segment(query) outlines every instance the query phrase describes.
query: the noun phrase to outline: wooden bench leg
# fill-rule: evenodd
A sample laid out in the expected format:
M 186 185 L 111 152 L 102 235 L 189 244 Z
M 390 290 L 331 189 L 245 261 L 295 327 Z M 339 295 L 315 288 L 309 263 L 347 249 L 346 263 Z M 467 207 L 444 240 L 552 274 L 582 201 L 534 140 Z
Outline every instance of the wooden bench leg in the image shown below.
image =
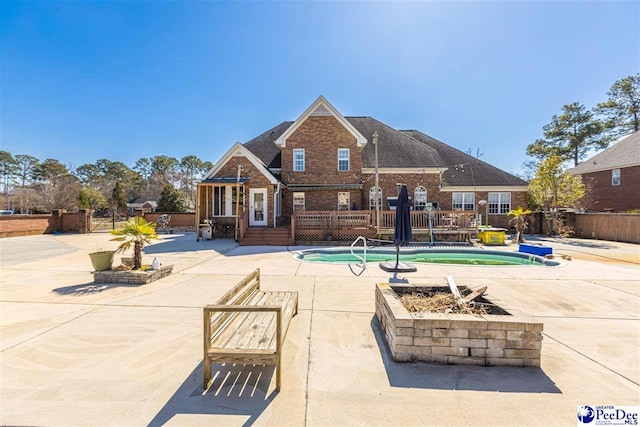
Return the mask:
M 281 353 L 280 351 L 277 358 L 276 371 L 276 388 L 275 390 L 279 392 L 280 390 L 281 384 L 282 368 L 281 357 Z
M 276 367 L 276 391 L 280 391 L 282 371 L 282 348 L 284 343 L 282 342 L 283 338 L 282 330 L 283 326 L 282 321 L 282 309 L 280 308 L 276 313 L 276 325 L 277 329 L 276 336 L 276 350 L 277 354 Z

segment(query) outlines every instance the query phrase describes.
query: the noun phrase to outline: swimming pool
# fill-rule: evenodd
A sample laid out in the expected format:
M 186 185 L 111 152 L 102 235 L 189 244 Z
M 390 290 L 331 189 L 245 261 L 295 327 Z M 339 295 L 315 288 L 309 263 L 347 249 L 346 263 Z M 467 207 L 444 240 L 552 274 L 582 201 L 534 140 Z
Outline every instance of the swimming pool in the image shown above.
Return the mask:
M 522 265 L 549 266 L 557 266 L 561 264 L 557 261 L 549 260 L 539 256 L 524 253 L 476 249 L 468 249 L 430 248 L 400 248 L 400 261 L 415 263 L 450 264 L 463 265 L 505 266 Z M 355 257 L 351 252 L 351 248 L 339 247 L 337 248 L 317 248 L 299 251 L 293 258 L 301 261 L 321 263 L 344 264 L 362 263 L 363 248 L 354 249 Z M 366 263 L 372 263 L 396 260 L 396 248 L 392 248 L 367 248 Z

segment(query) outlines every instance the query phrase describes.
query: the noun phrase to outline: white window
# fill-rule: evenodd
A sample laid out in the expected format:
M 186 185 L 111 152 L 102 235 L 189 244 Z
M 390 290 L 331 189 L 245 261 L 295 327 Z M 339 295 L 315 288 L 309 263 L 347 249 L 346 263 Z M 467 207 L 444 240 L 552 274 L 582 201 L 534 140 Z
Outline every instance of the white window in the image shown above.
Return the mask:
M 233 186 L 232 189 L 232 199 L 231 201 L 232 205 L 233 215 L 235 215 L 236 209 L 236 204 L 237 186 Z M 242 210 L 244 207 L 244 186 L 240 186 L 240 195 L 239 206 L 239 210 Z
M 236 195 L 237 189 L 235 185 L 223 186 L 213 187 L 213 211 L 212 209 L 213 216 L 234 216 L 236 207 Z M 240 209 L 245 205 L 244 200 L 244 186 L 240 186 Z
M 300 172 L 304 171 L 305 169 L 305 150 L 303 149 L 294 149 L 293 152 L 293 171 Z
M 425 207 L 427 202 L 427 192 L 426 188 L 422 186 L 418 186 L 414 191 L 414 209 L 417 210 L 424 210 Z
M 619 186 L 621 181 L 620 176 L 620 169 L 613 169 L 612 172 L 612 186 Z
M 376 202 L 375 198 L 376 188 L 375 186 L 370 188 L 369 203 L 369 210 L 376 210 Z M 379 205 L 382 210 L 382 191 L 380 187 L 378 187 L 378 207 Z
M 350 210 L 350 193 L 348 192 L 338 192 L 338 211 L 346 210 Z
M 225 193 L 226 187 L 213 187 L 213 216 L 225 216 L 226 214 L 225 197 Z
M 338 151 L 338 171 L 349 171 L 350 167 L 350 150 L 347 148 L 339 148 Z
M 511 193 L 493 193 L 489 192 L 488 200 L 489 214 L 507 214 L 511 209 Z
M 293 195 L 293 210 L 296 211 L 304 211 L 305 209 L 305 193 L 303 192 L 294 192 Z
M 475 193 L 458 193 L 454 192 L 452 196 L 452 209 L 455 210 L 469 211 L 473 211 L 475 207 Z

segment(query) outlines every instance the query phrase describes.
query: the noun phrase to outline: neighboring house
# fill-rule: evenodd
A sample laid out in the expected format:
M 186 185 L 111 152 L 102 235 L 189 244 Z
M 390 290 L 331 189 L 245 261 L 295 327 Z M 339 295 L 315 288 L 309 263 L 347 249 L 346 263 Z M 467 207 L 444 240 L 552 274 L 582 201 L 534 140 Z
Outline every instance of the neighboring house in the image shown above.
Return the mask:
M 568 170 L 570 174 L 580 176 L 586 188 L 586 193 L 581 202 L 587 210 L 596 211 L 612 211 L 623 212 L 640 208 L 640 130 L 620 140 L 615 144 L 591 158 Z
M 519 206 L 526 207 L 527 182 L 451 147 L 417 130 L 399 131 L 371 117 L 344 117 L 321 95 L 297 120 L 280 124 L 244 144 L 236 143 L 212 168 L 198 186 L 198 219 L 215 219 L 219 223 L 235 219 L 236 192 L 240 191 L 240 210 L 247 206 L 249 226 L 273 226 L 288 222 L 294 211 L 375 210 L 375 154 L 374 133 L 378 138 L 379 194 L 382 210 L 392 210 L 399 184 L 407 184 L 414 209 L 423 209 L 429 204 L 442 210 L 476 211 L 479 200 L 489 201 L 479 212 L 484 215 L 488 212 L 490 225 L 505 227 L 508 223 L 507 211 Z
M 145 212 L 155 212 L 158 203 L 154 200 L 150 200 L 148 196 L 141 196 L 134 199 L 127 203 L 128 213 L 130 215 L 134 215 L 137 210 L 141 209 Z

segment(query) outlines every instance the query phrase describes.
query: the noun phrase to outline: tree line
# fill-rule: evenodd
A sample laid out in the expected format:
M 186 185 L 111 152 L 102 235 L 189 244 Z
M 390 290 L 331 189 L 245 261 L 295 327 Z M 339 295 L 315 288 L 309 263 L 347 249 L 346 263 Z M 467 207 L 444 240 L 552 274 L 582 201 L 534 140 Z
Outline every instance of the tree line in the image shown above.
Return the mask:
M 566 162 L 577 166 L 592 149 L 606 149 L 612 141 L 621 136 L 640 130 L 640 74 L 635 74 L 614 82 L 607 94 L 608 99 L 589 110 L 581 103 L 575 102 L 563 106 L 560 115 L 553 115 L 550 122 L 543 127 L 543 138 L 538 139 L 527 147 L 527 154 L 535 159 L 523 166 L 534 173 L 529 185 L 530 206 L 539 209 L 543 212 L 551 234 L 570 234 L 571 230 L 566 227 L 559 212 L 560 207 L 578 207 L 586 189 L 580 177 L 569 174 L 565 167 Z
M 139 158 L 132 168 L 121 162 L 104 159 L 74 167 L 67 166 L 55 158 L 42 160 L 27 154 L 14 154 L 0 150 L 0 174 L 4 199 L 7 209 L 12 209 L 17 213 L 31 213 L 48 212 L 58 208 L 70 210 L 83 209 L 124 211 L 128 201 L 143 196 L 149 200 L 158 200 L 158 210 L 177 212 L 186 211 L 195 205 L 197 183 L 212 166 L 210 162 L 201 160 L 196 155 L 188 155 L 179 159 L 163 155 Z

